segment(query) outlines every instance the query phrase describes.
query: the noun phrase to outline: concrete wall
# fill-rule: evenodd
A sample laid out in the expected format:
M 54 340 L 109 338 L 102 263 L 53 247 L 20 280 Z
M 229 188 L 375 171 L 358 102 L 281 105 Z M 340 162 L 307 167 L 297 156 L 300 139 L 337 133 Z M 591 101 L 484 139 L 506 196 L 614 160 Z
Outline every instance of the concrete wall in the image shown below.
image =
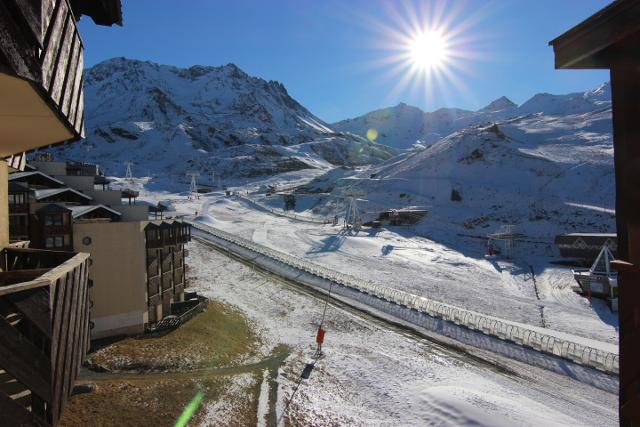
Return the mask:
M 122 214 L 121 221 L 145 221 L 149 219 L 148 211 L 148 207 L 145 203 L 145 205 L 128 205 L 112 206 L 112 208 L 116 210 Z
M 94 190 L 94 184 L 95 178 L 92 176 L 84 176 L 62 175 L 54 175 L 53 177 L 63 182 L 68 186 L 76 190 L 83 191 L 89 190 L 90 191 Z
M 66 175 L 66 162 L 62 162 L 34 161 L 28 161 L 29 165 L 33 166 L 41 172 L 51 176 L 56 175 Z
M 8 187 L 8 166 L 5 160 L 0 159 L 0 249 L 9 244 L 9 230 Z
M 93 339 L 116 335 L 143 333 L 144 324 L 148 322 L 146 282 L 146 253 L 144 233 L 145 222 L 78 223 L 73 225 L 74 250 L 91 253 L 89 276 L 94 285 L 90 290 L 90 297 L 94 304 L 91 313 L 91 320 L 96 324 L 91 333 Z M 86 244 L 82 241 L 88 236 L 92 243 Z
M 98 205 L 99 204 L 103 204 L 113 208 L 120 211 L 119 206 L 117 206 L 122 204 L 121 197 L 121 190 L 84 190 L 83 193 L 93 198 L 92 204 Z

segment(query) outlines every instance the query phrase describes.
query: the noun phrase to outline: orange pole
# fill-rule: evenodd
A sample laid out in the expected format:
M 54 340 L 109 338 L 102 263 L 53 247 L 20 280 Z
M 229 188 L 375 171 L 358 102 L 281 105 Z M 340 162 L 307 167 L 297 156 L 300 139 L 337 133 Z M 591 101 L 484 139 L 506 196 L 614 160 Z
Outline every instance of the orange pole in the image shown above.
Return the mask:
M 318 345 L 322 345 L 325 335 L 325 330 L 323 330 L 321 326 L 320 328 L 319 326 L 316 338 L 316 342 Z

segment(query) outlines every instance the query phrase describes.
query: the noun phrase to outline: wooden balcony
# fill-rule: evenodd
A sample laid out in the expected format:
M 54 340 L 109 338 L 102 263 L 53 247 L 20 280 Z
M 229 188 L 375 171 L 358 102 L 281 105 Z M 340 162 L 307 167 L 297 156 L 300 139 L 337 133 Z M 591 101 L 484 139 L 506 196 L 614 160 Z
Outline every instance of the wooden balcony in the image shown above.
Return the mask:
M 167 246 L 183 245 L 187 243 L 191 240 L 191 229 L 190 225 L 177 221 L 173 222 L 151 223 L 146 227 L 146 243 L 148 249 L 169 247 Z
M 28 202 L 23 204 L 9 204 L 9 213 L 12 214 L 28 214 L 29 212 L 29 206 Z
M 160 276 L 156 276 L 148 279 L 148 293 L 149 297 L 150 297 L 159 293 L 160 291 L 160 284 L 161 280 Z
M 83 62 L 83 45 L 76 24 L 76 19 L 67 0 L 5 0 L 0 3 L 0 88 L 4 96 L 0 102 L 0 126 L 3 130 L 3 142 L 0 153 L 2 157 L 50 144 L 83 137 L 83 118 L 84 104 L 82 78 Z
M 77 373 L 89 347 L 88 254 L 9 247 L 0 251 L 0 356 L 0 425 L 55 425 L 60 417 L 65 404 L 71 393 Z
M 174 276 L 174 286 L 176 286 L 183 283 L 184 274 L 183 272 L 183 268 L 180 267 L 175 269 L 173 274 Z
M 162 273 L 161 281 L 162 291 L 164 292 L 171 289 L 173 287 L 172 278 L 173 280 L 173 275 L 171 271 L 168 272 L 163 274 Z

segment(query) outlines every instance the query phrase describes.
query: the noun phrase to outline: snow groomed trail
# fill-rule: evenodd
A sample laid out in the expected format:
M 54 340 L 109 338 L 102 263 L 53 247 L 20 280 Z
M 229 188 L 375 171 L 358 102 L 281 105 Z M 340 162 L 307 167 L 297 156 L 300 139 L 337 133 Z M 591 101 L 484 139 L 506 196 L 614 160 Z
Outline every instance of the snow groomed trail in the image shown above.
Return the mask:
M 618 374 L 617 346 L 568 334 L 488 316 L 359 279 L 280 252 L 195 221 L 188 221 L 194 228 L 194 234 L 274 273 L 308 286 L 326 291 L 333 282 L 333 292 L 350 304 L 404 321 L 412 325 L 432 331 L 472 346 L 485 349 L 558 372 L 562 372 L 585 382 L 593 382 L 593 371 L 584 366 L 611 374 Z

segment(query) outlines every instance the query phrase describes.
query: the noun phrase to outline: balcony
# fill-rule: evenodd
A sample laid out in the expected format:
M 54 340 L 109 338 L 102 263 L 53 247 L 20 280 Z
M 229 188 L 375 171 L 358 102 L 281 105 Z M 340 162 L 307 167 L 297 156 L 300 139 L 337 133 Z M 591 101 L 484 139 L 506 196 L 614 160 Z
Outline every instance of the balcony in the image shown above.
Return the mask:
M 0 1 L 0 70 L 0 90 L 4 94 L 0 103 L 0 126 L 3 130 L 3 142 L 0 152 L 1 157 L 33 149 L 44 145 L 82 137 L 84 104 L 82 84 L 83 56 L 83 46 L 76 24 L 76 20 L 67 0 L 36 0 L 27 2 L 16 0 Z
M 146 228 L 146 243 L 148 249 L 161 248 L 169 246 L 182 245 L 188 243 L 191 239 L 191 229 L 190 225 L 177 221 L 172 222 L 150 223 Z
M 148 279 L 148 293 L 149 297 L 151 297 L 160 293 L 160 286 L 161 280 L 160 276 L 156 276 Z
M 55 425 L 60 417 L 64 406 L 71 393 L 81 363 L 84 359 L 89 346 L 88 254 L 9 247 L 0 251 L 0 347 L 0 425 Z
M 170 271 L 161 275 L 161 284 L 162 292 L 172 289 L 173 285 L 173 273 Z
M 29 205 L 28 203 L 25 203 L 21 204 L 9 204 L 9 213 L 12 214 L 28 214 L 29 212 Z

